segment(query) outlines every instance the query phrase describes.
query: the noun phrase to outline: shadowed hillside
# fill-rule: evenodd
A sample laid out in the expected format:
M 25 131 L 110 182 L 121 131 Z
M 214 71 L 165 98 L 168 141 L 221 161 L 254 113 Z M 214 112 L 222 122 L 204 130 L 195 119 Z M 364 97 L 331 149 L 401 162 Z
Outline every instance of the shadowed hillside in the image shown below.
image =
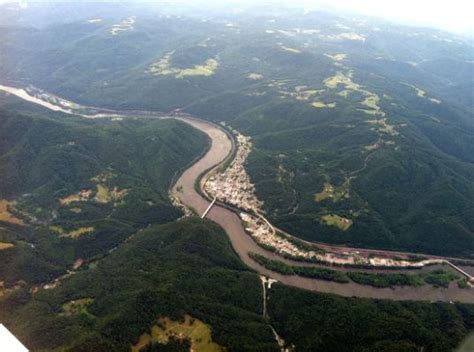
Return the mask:
M 168 199 L 168 189 L 175 174 L 203 152 L 208 144 L 206 137 L 186 125 L 173 120 L 151 121 L 142 120 L 114 121 L 99 121 L 42 113 L 20 114 L 10 110 L 0 110 L 0 223 L 0 242 L 14 244 L 10 248 L 0 251 L 0 274 L 6 287 L 16 285 L 21 280 L 31 283 L 43 283 L 64 272 L 78 259 L 91 259 L 109 252 L 134 232 L 151 224 L 173 221 L 183 214 Z

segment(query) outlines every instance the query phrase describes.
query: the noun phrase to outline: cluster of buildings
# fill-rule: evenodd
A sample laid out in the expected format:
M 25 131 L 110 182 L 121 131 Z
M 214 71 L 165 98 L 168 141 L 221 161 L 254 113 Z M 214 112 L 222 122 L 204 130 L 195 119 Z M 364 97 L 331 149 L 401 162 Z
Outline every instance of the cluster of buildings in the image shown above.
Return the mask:
M 48 102 L 54 105 L 70 109 L 76 107 L 74 104 L 64 99 L 57 97 L 45 92 L 42 90 L 32 86 L 28 86 L 25 90 L 30 95 L 46 102 Z
M 380 257 L 370 257 L 357 251 L 325 252 L 319 249 L 311 250 L 304 246 L 299 246 L 297 241 L 292 241 L 284 235 L 279 234 L 273 226 L 262 214 L 262 203 L 255 194 L 255 188 L 245 170 L 245 163 L 252 147 L 251 138 L 234 131 L 236 135 L 236 155 L 229 167 L 224 172 L 214 171 L 204 183 L 204 190 L 209 196 L 227 204 L 232 205 L 241 210 L 240 215 L 247 233 L 261 246 L 270 249 L 283 256 L 290 258 L 304 259 L 310 261 L 317 261 L 335 265 L 359 265 L 378 267 L 422 267 L 426 265 L 443 263 L 443 259 L 428 259 L 415 262 L 396 258 Z
M 255 195 L 255 188 L 246 172 L 244 165 L 251 150 L 252 144 L 250 138 L 241 134 L 237 134 L 236 139 L 236 144 L 237 151 L 234 159 L 230 165 L 224 172 L 211 174 L 205 183 L 204 187 L 207 194 L 213 198 L 215 197 L 220 201 L 229 204 L 246 211 L 250 211 L 254 213 L 259 213 L 263 204 Z
M 391 267 L 408 268 L 408 267 L 419 268 L 429 265 L 436 264 L 442 264 L 446 261 L 443 259 L 427 259 L 415 262 L 401 259 L 397 259 L 385 257 L 371 257 L 363 255 L 358 252 L 324 252 L 319 249 L 311 250 L 307 249 L 307 247 L 303 248 L 293 241 L 291 241 L 283 235 L 278 234 L 271 224 L 262 215 L 252 215 L 241 211 L 240 216 L 244 224 L 246 232 L 260 245 L 266 248 L 270 248 L 278 254 L 288 258 L 303 259 L 309 261 L 315 261 L 325 263 L 330 265 L 351 266 Z
M 278 235 L 272 225 L 262 216 L 258 216 L 243 212 L 241 212 L 240 217 L 242 220 L 246 231 L 253 239 L 257 243 L 261 246 L 266 248 L 270 248 L 277 253 L 286 257 L 303 258 L 310 259 L 317 255 L 315 251 L 307 251 L 299 248 L 299 247 L 282 236 Z
M 265 218 L 252 215 L 243 212 L 239 214 L 244 224 L 246 232 L 260 245 L 266 248 L 270 248 L 276 252 L 276 253 L 288 258 L 303 259 L 310 261 L 315 260 L 334 264 L 345 265 L 356 264 L 355 258 L 351 256 L 339 256 L 332 253 L 323 253 L 319 250 L 310 250 L 303 248 L 292 242 L 283 236 L 278 234 L 272 226 L 265 219 Z

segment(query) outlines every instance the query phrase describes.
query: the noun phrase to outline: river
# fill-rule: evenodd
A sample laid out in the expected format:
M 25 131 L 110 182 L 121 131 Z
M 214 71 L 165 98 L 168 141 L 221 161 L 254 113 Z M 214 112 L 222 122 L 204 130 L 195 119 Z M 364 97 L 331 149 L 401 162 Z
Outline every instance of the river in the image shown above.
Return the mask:
M 370 286 L 353 283 L 339 283 L 328 281 L 312 279 L 291 275 L 283 275 L 269 270 L 257 263 L 249 257 L 248 252 L 256 253 L 271 259 L 279 260 L 294 265 L 302 265 L 299 263 L 284 259 L 277 255 L 258 246 L 250 236 L 246 234 L 239 216 L 230 210 L 217 204 L 212 207 L 206 218 L 218 223 L 227 233 L 235 251 L 246 265 L 261 274 L 277 280 L 286 285 L 317 292 L 332 293 L 347 297 L 362 297 L 401 300 L 454 301 L 469 303 L 474 303 L 474 289 L 460 289 L 454 281 L 448 288 L 435 288 L 429 285 L 418 287 L 375 288 Z M 195 163 L 183 172 L 172 188 L 172 192 L 187 206 L 194 209 L 198 214 L 202 214 L 211 203 L 197 192 L 194 187 L 196 179 L 207 170 L 223 162 L 231 152 L 233 145 L 226 132 L 216 125 L 202 120 L 184 117 L 173 117 L 182 122 L 186 123 L 208 135 L 212 143 L 207 153 Z M 41 105 L 51 110 L 58 111 L 57 107 L 52 109 L 52 104 L 30 96 L 24 90 L 0 85 L 0 89 L 30 102 Z M 112 114 L 102 113 L 100 117 L 117 117 L 116 113 Z M 153 117 L 149 112 L 147 115 L 140 117 Z M 69 114 L 74 112 L 62 110 L 60 110 Z M 121 112 L 124 117 L 130 113 Z M 98 117 L 97 115 L 92 116 L 80 115 L 86 117 Z
M 230 210 L 216 204 L 212 208 L 206 217 L 218 224 L 227 232 L 234 249 L 245 264 L 259 273 L 277 280 L 284 284 L 313 291 L 331 293 L 349 297 L 355 296 L 360 297 L 403 300 L 455 301 L 470 303 L 474 302 L 474 289 L 460 289 L 454 281 L 449 288 L 435 288 L 429 285 L 418 287 L 375 288 L 370 286 L 353 283 L 340 283 L 279 274 L 269 270 L 257 263 L 249 257 L 248 253 L 253 252 L 264 256 L 268 258 L 283 261 L 293 265 L 301 265 L 301 263 L 286 260 L 277 255 L 258 246 L 254 241 L 245 231 L 239 216 Z M 207 154 L 184 172 L 174 185 L 173 192 L 186 205 L 193 208 L 201 215 L 211 203 L 203 197 L 194 189 L 195 181 L 202 173 L 225 160 L 232 149 L 232 143 L 226 133 L 217 126 L 204 121 L 185 118 L 178 119 L 205 133 L 211 138 L 212 144 Z M 420 272 L 415 270 L 410 272 Z

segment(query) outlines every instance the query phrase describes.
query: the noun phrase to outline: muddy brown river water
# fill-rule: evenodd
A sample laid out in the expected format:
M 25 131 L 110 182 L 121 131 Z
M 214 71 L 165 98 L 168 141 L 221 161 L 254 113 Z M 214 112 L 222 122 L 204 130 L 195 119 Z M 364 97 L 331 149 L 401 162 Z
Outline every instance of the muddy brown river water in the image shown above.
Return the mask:
M 217 204 L 208 213 L 207 218 L 219 224 L 227 233 L 234 249 L 244 263 L 249 267 L 266 276 L 277 280 L 284 284 L 307 290 L 336 294 L 348 297 L 360 297 L 401 300 L 450 301 L 474 303 L 474 289 L 460 289 L 454 281 L 448 288 L 435 288 L 429 285 L 418 287 L 375 288 L 370 286 L 348 283 L 344 284 L 333 282 L 279 274 L 265 268 L 254 261 L 249 257 L 248 252 L 256 253 L 271 259 L 279 260 L 292 265 L 304 265 L 300 263 L 285 259 L 258 246 L 251 237 L 247 235 L 237 214 Z M 211 138 L 212 144 L 208 152 L 182 174 L 173 187 L 172 191 L 185 205 L 192 208 L 201 215 L 211 203 L 203 197 L 194 189 L 195 180 L 207 170 L 219 164 L 226 159 L 232 149 L 232 142 L 226 133 L 217 126 L 205 121 L 184 117 L 172 117 L 190 125 L 206 134 Z M 23 89 L 0 85 L 0 90 L 18 97 L 29 102 L 40 105 L 54 111 L 60 111 L 70 114 L 75 114 L 74 111 L 64 109 L 45 101 L 31 96 Z M 98 115 L 79 115 L 90 118 L 106 118 L 115 117 L 119 114 L 124 117 L 136 117 L 136 113 L 124 112 L 109 113 L 105 112 Z M 142 112 L 142 118 L 156 118 L 152 112 Z M 310 266 L 320 266 L 313 264 L 303 264 Z
M 350 297 L 354 296 L 359 297 L 402 300 L 454 301 L 474 303 L 474 289 L 460 289 L 454 281 L 448 288 L 435 288 L 429 285 L 417 287 L 376 288 L 369 286 L 352 283 L 339 283 L 280 274 L 269 270 L 252 260 L 249 256 L 249 252 L 257 253 L 271 259 L 276 259 L 292 265 L 304 265 L 300 263 L 287 260 L 258 246 L 250 236 L 246 234 L 239 216 L 232 211 L 217 204 L 212 207 L 206 218 L 218 223 L 227 233 L 234 249 L 245 264 L 256 271 L 264 275 L 277 280 L 284 284 L 313 291 L 337 294 L 343 296 Z M 195 181 L 201 174 L 224 161 L 232 149 L 232 143 L 227 134 L 217 126 L 204 121 L 185 118 L 177 118 L 182 121 L 205 133 L 210 137 L 212 144 L 208 152 L 199 160 L 184 172 L 174 185 L 173 192 L 185 205 L 194 209 L 200 215 L 206 210 L 211 202 L 204 198 L 194 189 Z M 412 273 L 420 271 L 411 270 Z

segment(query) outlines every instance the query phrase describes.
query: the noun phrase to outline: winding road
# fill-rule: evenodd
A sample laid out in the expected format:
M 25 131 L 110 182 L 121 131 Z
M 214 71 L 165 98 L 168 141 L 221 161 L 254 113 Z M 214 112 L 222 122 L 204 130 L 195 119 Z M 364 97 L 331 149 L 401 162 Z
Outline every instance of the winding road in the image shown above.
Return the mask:
M 209 150 L 204 156 L 183 172 L 172 188 L 173 195 L 178 198 L 183 204 L 201 214 L 208 210 L 207 218 L 220 225 L 227 233 L 235 251 L 246 265 L 261 274 L 277 280 L 286 285 L 318 292 L 332 293 L 348 297 L 354 296 L 372 298 L 404 300 L 447 301 L 456 301 L 468 303 L 474 303 L 474 289 L 460 289 L 454 281 L 448 288 L 437 288 L 427 285 L 416 287 L 376 288 L 369 286 L 352 283 L 339 283 L 312 279 L 291 275 L 283 275 L 269 270 L 257 263 L 249 257 L 249 252 L 260 254 L 270 259 L 279 260 L 292 265 L 303 265 L 300 263 L 285 259 L 258 246 L 249 235 L 247 235 L 237 214 L 217 203 L 209 208 L 210 202 L 199 194 L 195 189 L 195 182 L 202 174 L 224 162 L 232 151 L 233 143 L 225 131 L 218 126 L 209 122 L 185 116 L 167 116 L 187 124 L 208 135 L 212 143 Z M 63 112 L 93 118 L 106 118 L 117 117 L 117 113 L 123 117 L 164 118 L 163 114 L 148 112 L 105 112 L 98 115 L 86 115 L 60 109 Z M 58 111 L 57 107 L 52 109 L 51 104 L 27 94 L 21 89 L 0 85 L 0 89 L 30 102 L 41 105 L 51 110 Z
M 312 279 L 291 275 L 282 275 L 267 269 L 257 263 L 249 257 L 249 252 L 257 253 L 271 259 L 282 261 L 294 265 L 301 265 L 301 263 L 285 259 L 258 246 L 250 236 L 246 234 L 239 215 L 217 203 L 208 211 L 207 218 L 217 223 L 227 232 L 234 249 L 245 264 L 261 274 L 279 281 L 287 285 L 318 292 L 334 293 L 343 296 L 350 297 L 354 296 L 359 297 L 401 300 L 454 301 L 474 303 L 474 289 L 459 289 L 454 281 L 449 288 L 435 288 L 429 285 L 417 287 L 376 288 L 369 286 L 352 283 L 339 283 Z M 178 119 L 205 133 L 210 137 L 212 144 L 208 152 L 199 160 L 184 172 L 174 185 L 173 190 L 174 195 L 180 199 L 183 204 L 194 209 L 200 214 L 204 213 L 211 203 L 195 190 L 195 182 L 203 173 L 225 161 L 232 150 L 232 142 L 225 131 L 218 126 L 208 122 L 191 118 L 178 117 Z

